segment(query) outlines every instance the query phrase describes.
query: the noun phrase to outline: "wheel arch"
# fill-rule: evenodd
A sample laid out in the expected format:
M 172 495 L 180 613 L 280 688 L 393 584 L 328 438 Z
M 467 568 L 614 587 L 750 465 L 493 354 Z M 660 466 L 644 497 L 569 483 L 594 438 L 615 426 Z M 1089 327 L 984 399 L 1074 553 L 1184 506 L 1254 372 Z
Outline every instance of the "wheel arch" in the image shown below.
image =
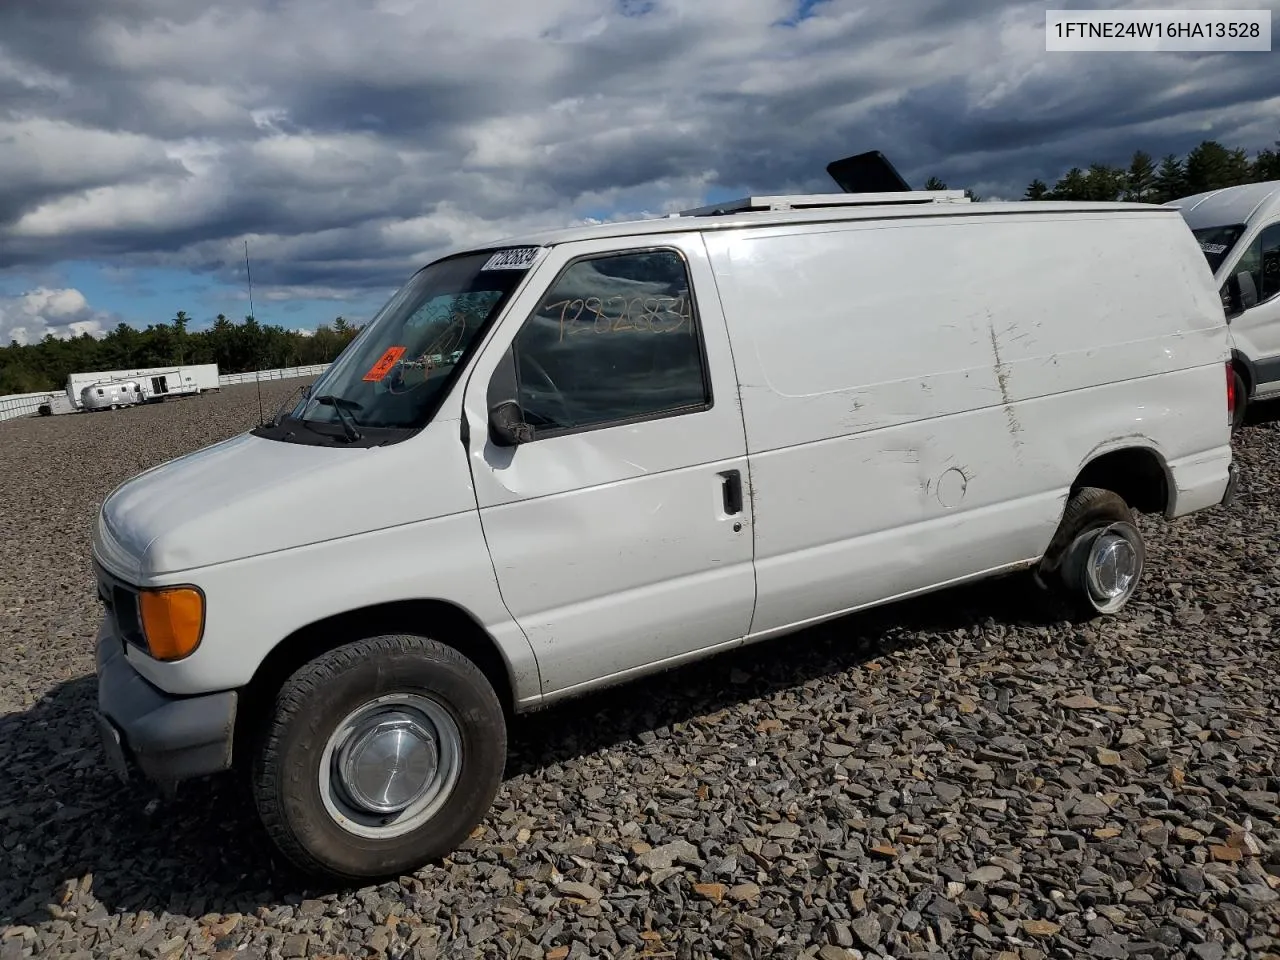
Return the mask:
M 1174 483 L 1165 458 L 1146 437 L 1127 437 L 1101 444 L 1090 452 L 1080 464 L 1070 485 L 1062 494 L 1057 524 L 1037 563 L 1038 569 L 1048 572 L 1056 569 L 1065 545 L 1062 540 L 1062 528 L 1070 504 L 1079 491 L 1087 487 L 1096 487 L 1116 493 L 1133 512 L 1167 514 L 1173 501 Z
M 1066 502 L 1084 487 L 1097 487 L 1112 491 L 1121 497 L 1131 509 L 1139 513 L 1168 515 L 1176 488 L 1166 460 L 1156 447 L 1145 438 L 1127 438 L 1095 448 L 1079 467 L 1064 500 L 1064 512 Z
M 257 666 L 250 681 L 240 690 L 233 754 L 237 761 L 250 757 L 253 739 L 262 731 L 276 694 L 291 673 L 308 661 L 355 639 L 393 633 L 407 633 L 425 635 L 454 649 L 472 660 L 490 682 L 508 720 L 515 713 L 515 683 L 512 666 L 499 644 L 468 611 L 448 601 L 436 599 L 408 599 L 370 605 L 327 616 L 296 629 L 274 646 Z
M 1238 398 L 1237 403 L 1241 399 L 1248 401 L 1252 396 L 1257 380 L 1255 364 L 1238 349 L 1232 348 L 1231 355 L 1232 366 L 1238 371 L 1245 385 L 1245 398 Z

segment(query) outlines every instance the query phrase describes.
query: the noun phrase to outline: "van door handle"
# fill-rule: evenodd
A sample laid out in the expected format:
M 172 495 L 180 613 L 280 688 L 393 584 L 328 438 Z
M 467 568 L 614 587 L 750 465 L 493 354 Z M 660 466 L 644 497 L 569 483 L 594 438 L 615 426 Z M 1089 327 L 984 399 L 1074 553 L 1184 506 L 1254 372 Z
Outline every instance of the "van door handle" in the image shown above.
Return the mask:
M 719 473 L 723 481 L 722 488 L 724 508 L 726 514 L 731 516 L 742 512 L 743 506 L 743 496 L 740 471 L 735 469 Z

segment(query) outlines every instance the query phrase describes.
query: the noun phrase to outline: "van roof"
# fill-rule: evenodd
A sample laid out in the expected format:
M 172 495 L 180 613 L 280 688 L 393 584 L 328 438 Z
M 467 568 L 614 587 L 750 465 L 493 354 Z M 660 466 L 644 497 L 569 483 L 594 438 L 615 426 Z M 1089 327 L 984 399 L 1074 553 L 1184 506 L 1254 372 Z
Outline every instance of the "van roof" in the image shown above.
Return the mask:
M 1203 192 L 1167 202 L 1165 206 L 1178 208 L 1191 229 L 1248 223 L 1253 216 L 1266 216 L 1280 210 L 1280 179 L 1262 182 L 1245 184 Z
M 849 195 L 831 194 L 832 205 L 783 210 L 761 209 L 715 215 L 701 214 L 702 210 L 713 210 L 715 206 L 663 217 L 582 225 L 510 236 L 465 248 L 473 250 L 523 246 L 547 246 L 583 240 L 650 235 L 698 230 L 716 230 L 804 223 L 954 216 L 983 216 L 1041 214 L 1048 215 L 1102 213 L 1153 213 L 1169 216 L 1176 212 L 1155 204 L 1119 202 L 1055 201 L 1017 201 L 894 203 L 859 205 L 847 205 Z M 747 198 L 755 200 L 781 200 L 786 198 Z M 720 206 L 731 207 L 743 201 L 733 201 Z

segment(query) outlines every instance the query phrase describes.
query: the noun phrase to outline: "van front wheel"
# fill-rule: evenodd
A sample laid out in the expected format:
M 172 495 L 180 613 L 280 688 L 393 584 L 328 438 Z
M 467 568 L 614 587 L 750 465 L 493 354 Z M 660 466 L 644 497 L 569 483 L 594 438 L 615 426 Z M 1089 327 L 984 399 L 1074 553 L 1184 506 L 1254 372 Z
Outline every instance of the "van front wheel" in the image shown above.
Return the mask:
M 423 636 L 395 635 L 364 639 L 339 647 L 302 666 L 285 682 L 277 696 L 271 721 L 255 757 L 251 778 L 255 801 L 266 831 L 288 859 L 306 873 L 346 881 L 363 881 L 406 874 L 454 850 L 486 814 L 500 785 L 506 758 L 506 727 L 501 703 L 481 670 L 456 650 Z
M 1049 584 L 1070 609 L 1074 619 L 1090 619 L 1119 612 L 1127 604 L 1139 587 L 1146 560 L 1145 544 L 1130 509 L 1123 498 L 1111 491 L 1099 488 L 1084 487 L 1069 500 L 1047 558 L 1050 564 Z

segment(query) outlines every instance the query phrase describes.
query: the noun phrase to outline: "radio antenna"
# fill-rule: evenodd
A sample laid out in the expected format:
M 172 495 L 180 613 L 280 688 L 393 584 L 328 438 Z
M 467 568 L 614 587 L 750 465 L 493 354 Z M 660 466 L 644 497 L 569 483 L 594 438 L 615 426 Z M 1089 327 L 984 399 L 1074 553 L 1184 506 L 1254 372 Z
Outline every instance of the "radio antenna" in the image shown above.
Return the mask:
M 264 414 L 261 387 L 261 372 L 262 358 L 258 356 L 254 365 L 258 368 L 255 372 L 255 381 L 257 385 L 257 394 L 259 410 L 259 427 L 264 424 Z M 244 242 L 246 272 L 250 310 L 249 316 L 254 318 L 256 323 L 256 315 L 254 309 L 247 237 Z

